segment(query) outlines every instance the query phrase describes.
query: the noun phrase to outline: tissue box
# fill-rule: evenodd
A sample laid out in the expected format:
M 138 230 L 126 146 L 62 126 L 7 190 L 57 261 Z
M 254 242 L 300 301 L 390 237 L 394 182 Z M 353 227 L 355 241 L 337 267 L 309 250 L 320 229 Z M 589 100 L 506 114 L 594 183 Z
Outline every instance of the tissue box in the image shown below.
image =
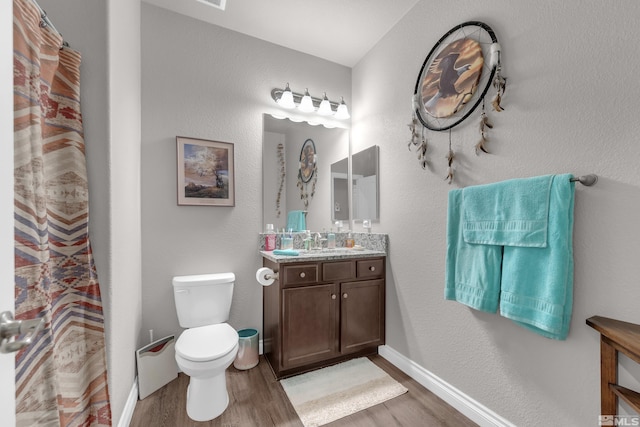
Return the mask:
M 153 342 L 142 348 L 136 351 L 136 356 L 138 375 L 138 383 L 139 399 L 141 400 L 148 396 L 177 377 L 178 369 L 175 359 L 175 336 L 172 335 Z

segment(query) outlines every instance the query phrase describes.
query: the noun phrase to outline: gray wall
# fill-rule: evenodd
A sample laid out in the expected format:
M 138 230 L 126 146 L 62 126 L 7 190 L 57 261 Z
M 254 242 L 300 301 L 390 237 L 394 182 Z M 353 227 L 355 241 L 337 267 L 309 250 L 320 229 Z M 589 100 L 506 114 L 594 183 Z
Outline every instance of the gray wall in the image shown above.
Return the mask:
M 351 69 L 176 14 L 145 3 L 142 7 L 142 119 L 143 127 L 142 150 L 142 256 L 143 332 L 153 328 L 157 337 L 181 332 L 176 315 L 171 280 L 176 275 L 231 271 L 237 275 L 229 324 L 237 329 L 262 326 L 262 290 L 255 280 L 255 272 L 262 262 L 258 253 L 258 233 L 265 229 L 262 220 L 262 114 L 281 112 L 270 96 L 271 89 L 289 83 L 296 91 L 308 87 L 310 92 L 343 95 L 349 104 L 351 91 Z M 235 147 L 236 207 L 176 206 L 176 135 L 230 142 Z M 323 213 L 329 216 L 328 202 Z M 299 152 L 286 155 L 297 157 Z
M 584 324 L 586 318 L 598 314 L 638 323 L 640 230 L 637 221 L 640 204 L 639 132 L 640 86 L 632 70 L 640 69 L 637 51 L 637 24 L 640 17 L 640 3 L 632 0 L 620 1 L 517 2 L 456 0 L 419 3 L 353 70 L 353 152 L 373 143 L 380 144 L 381 192 L 381 229 L 390 234 L 391 249 L 387 287 L 387 344 L 517 425 L 596 425 L 599 412 L 599 334 Z M 496 315 L 477 312 L 443 298 L 447 191 L 454 188 L 512 178 L 565 172 L 599 174 L 600 180 L 595 187 L 576 186 L 574 241 L 575 257 L 575 301 L 570 335 L 565 342 L 553 341 L 533 334 Z M 503 113 L 488 112 L 495 127 L 489 132 L 489 155 L 475 156 L 473 147 L 478 140 L 478 114 L 452 133 L 457 169 L 456 182 L 450 186 L 445 183 L 448 132 L 428 132 L 432 170 L 421 170 L 414 153 L 408 151 L 409 102 L 421 65 L 435 41 L 456 24 L 471 20 L 484 21 L 495 30 L 503 51 L 504 75 L 508 77 Z M 623 357 L 622 381 L 639 390 L 640 372 Z

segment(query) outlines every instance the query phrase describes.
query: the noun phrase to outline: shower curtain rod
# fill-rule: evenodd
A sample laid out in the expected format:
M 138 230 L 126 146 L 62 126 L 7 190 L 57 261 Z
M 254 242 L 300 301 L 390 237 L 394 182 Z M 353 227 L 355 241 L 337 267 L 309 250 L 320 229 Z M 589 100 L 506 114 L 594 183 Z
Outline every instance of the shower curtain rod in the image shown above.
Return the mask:
M 44 26 L 48 27 L 56 33 L 62 36 L 62 33 L 56 29 L 52 22 L 49 18 L 47 14 L 37 2 L 36 0 L 32 0 L 32 1 L 36 6 L 38 9 L 40 13 L 41 18 L 41 22 L 40 25 L 44 27 Z M 63 46 L 70 46 L 67 42 L 63 40 Z
M 570 179 L 570 182 L 579 182 L 584 185 L 586 186 L 590 186 L 594 185 L 597 181 L 598 179 L 597 175 L 593 174 L 588 174 L 590 175 L 587 175 L 576 177 Z

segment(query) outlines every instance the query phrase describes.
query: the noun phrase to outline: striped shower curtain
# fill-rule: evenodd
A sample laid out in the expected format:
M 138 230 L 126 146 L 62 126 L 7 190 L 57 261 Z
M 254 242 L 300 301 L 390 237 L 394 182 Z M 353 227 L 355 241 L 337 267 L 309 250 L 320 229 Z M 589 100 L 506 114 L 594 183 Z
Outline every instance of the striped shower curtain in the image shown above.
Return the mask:
M 15 308 L 17 320 L 44 316 L 45 328 L 33 344 L 16 354 L 16 417 L 18 426 L 111 426 L 111 415 L 107 383 L 103 312 L 98 281 L 88 236 L 88 191 L 82 122 L 79 99 L 79 53 L 62 45 L 62 37 L 47 27 L 41 27 L 39 9 L 31 0 L 14 0 L 14 142 L 15 212 Z

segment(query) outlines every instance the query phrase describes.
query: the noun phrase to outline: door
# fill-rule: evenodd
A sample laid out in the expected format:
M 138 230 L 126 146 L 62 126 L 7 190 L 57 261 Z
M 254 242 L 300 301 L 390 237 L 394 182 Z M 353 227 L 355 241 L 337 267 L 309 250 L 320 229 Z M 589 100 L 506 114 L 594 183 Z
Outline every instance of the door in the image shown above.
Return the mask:
M 337 355 L 338 347 L 338 329 L 339 301 L 337 297 L 337 284 L 324 284 L 290 288 L 283 289 L 282 354 L 282 367 L 286 369 L 325 360 Z
M 340 350 L 342 354 L 353 353 L 368 348 L 384 344 L 385 336 L 384 322 L 385 316 L 384 310 L 385 306 L 384 297 L 385 288 L 383 279 L 343 283 L 341 283 L 341 329 Z
M 0 312 L 10 310 L 13 314 L 14 306 L 13 216 L 13 42 L 12 31 L 13 11 L 12 13 L 13 1 L 0 1 Z M 2 415 L 2 424 L 10 426 L 15 425 L 15 358 L 14 353 L 6 354 L 0 354 L 0 408 Z

